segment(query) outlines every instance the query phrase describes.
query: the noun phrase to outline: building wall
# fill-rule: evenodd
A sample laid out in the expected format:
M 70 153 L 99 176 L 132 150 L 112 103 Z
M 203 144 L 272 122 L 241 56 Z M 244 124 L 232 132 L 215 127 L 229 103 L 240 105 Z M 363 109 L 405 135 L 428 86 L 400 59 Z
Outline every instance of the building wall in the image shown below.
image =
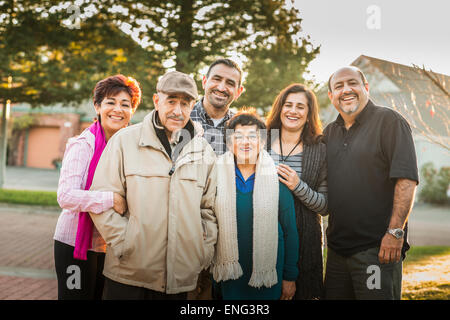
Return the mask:
M 25 134 L 26 133 L 22 132 L 19 138 L 18 144 L 17 147 L 17 165 L 23 166 L 24 161 L 24 157 L 25 139 Z
M 80 134 L 93 123 L 91 122 L 81 122 L 80 127 L 79 133 L 77 134 Z
M 419 170 L 425 163 L 432 162 L 437 169 L 443 167 L 450 167 L 450 151 L 441 146 L 436 143 L 434 143 L 422 136 L 418 135 L 414 135 L 414 139 L 416 150 L 418 164 Z M 437 140 L 446 139 L 443 137 L 436 137 Z M 448 144 L 449 138 L 446 138 Z
M 80 134 L 92 124 L 93 116 L 85 116 L 81 118 L 82 113 L 77 113 L 71 112 L 65 113 L 59 112 L 53 113 L 17 111 L 12 113 L 12 118 L 17 118 L 26 115 L 32 115 L 35 121 L 33 126 L 22 131 L 18 137 L 12 141 L 14 145 L 8 145 L 9 150 L 8 165 L 41 168 L 56 168 L 53 164 L 53 160 L 58 159 L 62 160 L 68 139 Z M 135 122 L 144 116 L 134 118 Z M 144 111 L 141 115 L 145 115 L 149 111 Z
M 27 155 L 26 161 L 27 167 L 40 168 L 46 168 L 50 169 L 54 168 L 53 161 L 61 156 L 59 155 L 60 127 L 49 127 L 37 126 L 30 129 L 28 134 Z
M 12 164 L 16 165 L 39 168 L 55 168 L 53 164 L 53 160 L 62 158 L 64 154 L 66 145 L 68 139 L 80 133 L 80 115 L 76 113 L 51 113 L 47 114 L 41 113 L 34 113 L 35 121 L 33 126 L 23 131 L 15 146 L 10 146 L 10 149 L 16 150 Z M 25 114 L 24 112 L 18 112 L 11 115 L 14 117 L 19 117 Z

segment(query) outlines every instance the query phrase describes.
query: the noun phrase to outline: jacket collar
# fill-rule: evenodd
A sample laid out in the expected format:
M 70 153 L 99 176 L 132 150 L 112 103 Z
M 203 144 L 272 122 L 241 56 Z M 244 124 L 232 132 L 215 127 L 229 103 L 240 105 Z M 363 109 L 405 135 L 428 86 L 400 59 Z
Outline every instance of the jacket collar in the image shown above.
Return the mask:
M 158 135 L 157 131 L 162 129 L 155 127 L 154 117 L 157 117 L 157 112 L 158 111 L 154 110 L 146 116 L 142 122 L 141 133 L 140 132 L 139 145 L 141 147 L 151 147 L 163 151 L 165 148 Z M 185 127 L 191 134 L 192 139 L 186 144 L 184 146 L 181 153 L 190 152 L 202 152 L 202 143 L 193 143 L 193 141 L 200 139 L 197 136 L 198 133 L 195 128 L 191 119 L 190 118 L 188 123 Z M 165 138 L 165 132 L 164 135 Z

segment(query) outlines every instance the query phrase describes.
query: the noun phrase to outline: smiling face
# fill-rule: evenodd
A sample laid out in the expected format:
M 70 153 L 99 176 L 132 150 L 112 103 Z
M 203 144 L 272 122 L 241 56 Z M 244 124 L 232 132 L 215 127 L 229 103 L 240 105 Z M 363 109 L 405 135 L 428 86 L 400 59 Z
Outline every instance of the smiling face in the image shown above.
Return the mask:
M 302 91 L 297 93 L 290 93 L 286 98 L 281 110 L 280 117 L 282 128 L 284 130 L 296 132 L 302 130 L 307 120 L 309 111 L 308 102 L 306 95 Z
M 95 105 L 95 108 L 97 115 L 100 115 L 101 123 L 103 129 L 105 133 L 106 140 L 107 140 L 120 129 L 126 127 L 130 121 L 131 117 L 135 110 L 131 106 L 131 97 L 128 93 L 124 91 L 120 91 L 116 96 L 105 97 L 99 105 Z
M 168 94 L 160 92 L 153 95 L 153 100 L 155 108 L 158 112 L 159 120 L 166 130 L 166 134 L 170 140 L 173 133 L 185 127 L 190 118 L 190 114 L 194 105 L 195 100 L 186 94 L 182 93 L 172 93 Z
M 236 158 L 238 164 L 255 164 L 258 157 L 260 144 L 260 136 L 258 130 L 257 125 L 242 125 L 238 124 L 235 128 L 232 137 L 232 151 Z
M 369 97 L 368 84 L 364 83 L 358 71 L 350 67 L 345 67 L 335 72 L 330 81 L 331 92 L 327 92 L 332 103 L 340 113 L 349 116 L 356 115 L 364 108 L 368 101 Z
M 239 83 L 240 81 L 240 74 L 238 70 L 223 64 L 217 64 L 211 69 L 208 77 L 204 76 L 202 83 L 205 94 L 205 98 L 210 105 L 217 109 L 227 109 L 231 103 L 239 97 L 242 92 L 243 88 Z

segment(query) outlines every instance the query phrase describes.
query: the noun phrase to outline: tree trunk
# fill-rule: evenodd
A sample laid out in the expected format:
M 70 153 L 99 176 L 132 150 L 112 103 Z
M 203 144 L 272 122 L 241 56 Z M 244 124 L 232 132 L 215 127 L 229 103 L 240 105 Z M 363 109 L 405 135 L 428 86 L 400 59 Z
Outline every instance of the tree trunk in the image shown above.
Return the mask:
M 3 98 L 3 101 L 0 101 L 3 107 L 2 110 L 2 116 L 0 132 L 0 188 L 3 188 L 5 180 L 6 168 L 6 158 L 7 136 L 7 122 L 6 115 L 7 109 L 6 102 Z
M 192 0 L 184 0 L 181 2 L 180 23 L 179 27 L 177 31 L 177 38 L 178 46 L 176 49 L 176 67 L 177 71 L 186 73 L 190 73 L 194 71 L 194 67 L 191 63 L 192 32 L 192 26 L 194 19 L 194 11 L 193 7 L 194 1 Z

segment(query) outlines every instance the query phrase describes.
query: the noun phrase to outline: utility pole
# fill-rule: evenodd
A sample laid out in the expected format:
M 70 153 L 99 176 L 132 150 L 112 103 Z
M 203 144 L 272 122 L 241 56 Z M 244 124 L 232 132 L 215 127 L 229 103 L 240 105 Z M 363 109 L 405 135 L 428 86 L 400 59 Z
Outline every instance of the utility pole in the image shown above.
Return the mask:
M 7 136 L 7 130 L 9 117 L 10 105 L 11 101 L 3 99 L 2 118 L 1 124 L 0 149 L 0 188 L 3 188 L 5 180 L 6 170 Z M 8 89 L 11 89 L 12 85 L 12 76 L 8 76 Z

